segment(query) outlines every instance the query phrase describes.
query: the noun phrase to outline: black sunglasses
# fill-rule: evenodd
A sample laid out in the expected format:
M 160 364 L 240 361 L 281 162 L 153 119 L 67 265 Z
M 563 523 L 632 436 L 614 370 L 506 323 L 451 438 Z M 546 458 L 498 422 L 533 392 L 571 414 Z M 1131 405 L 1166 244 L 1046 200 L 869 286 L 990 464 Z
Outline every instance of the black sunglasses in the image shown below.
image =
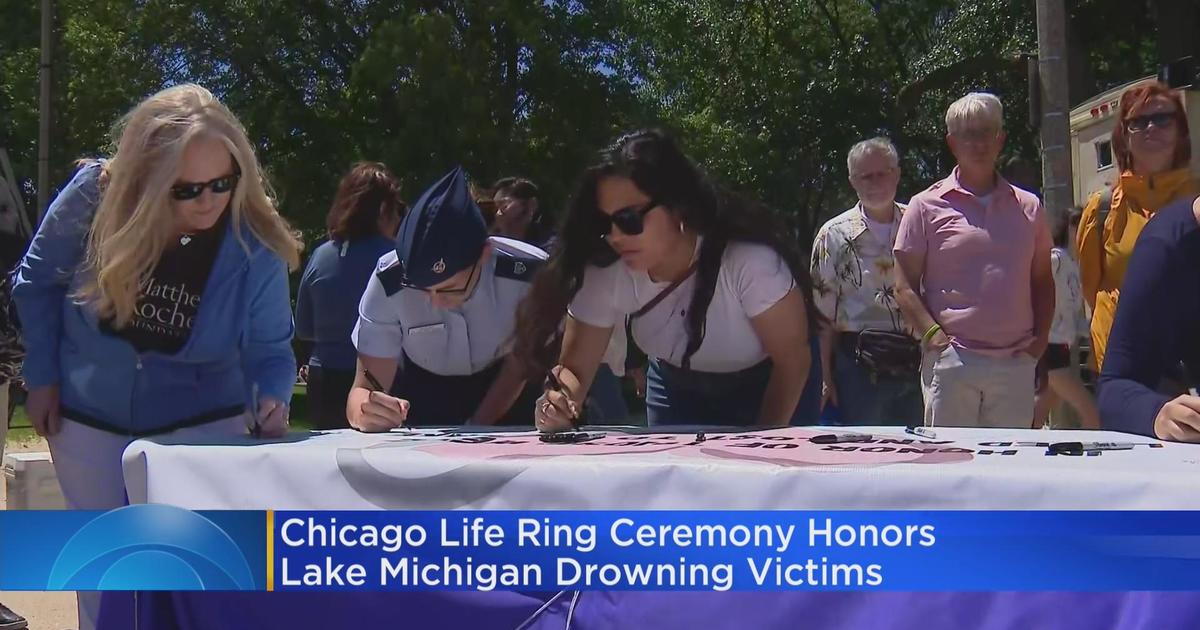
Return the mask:
M 655 200 L 651 199 L 647 204 L 640 208 L 632 206 L 621 209 L 610 215 L 599 210 L 598 226 L 602 236 L 607 236 L 614 225 L 624 234 L 634 236 L 641 234 L 644 229 L 644 216 L 660 204 Z
M 217 178 L 204 183 L 183 183 L 172 186 L 170 191 L 173 198 L 180 201 L 192 200 L 200 196 L 206 188 L 210 188 L 214 194 L 222 194 L 230 192 L 235 188 L 240 177 L 240 173 L 235 173 Z
M 1137 116 L 1126 120 L 1125 125 L 1130 132 L 1142 132 L 1148 130 L 1151 125 L 1156 128 L 1163 129 L 1172 126 L 1175 121 L 1176 112 L 1164 112 L 1160 113 Z
M 437 289 L 436 291 L 427 287 L 418 286 L 410 283 L 405 280 L 400 282 L 400 287 L 431 293 L 452 295 L 464 293 L 471 285 L 479 265 L 478 261 L 475 262 L 465 284 L 460 287 L 449 289 Z

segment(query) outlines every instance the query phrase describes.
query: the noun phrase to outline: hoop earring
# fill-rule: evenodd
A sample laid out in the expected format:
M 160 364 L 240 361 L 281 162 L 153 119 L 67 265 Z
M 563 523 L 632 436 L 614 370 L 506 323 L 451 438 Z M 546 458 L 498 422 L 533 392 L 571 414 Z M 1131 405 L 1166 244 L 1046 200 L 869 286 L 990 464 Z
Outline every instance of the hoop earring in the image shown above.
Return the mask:
M 680 234 L 684 234 L 685 230 L 684 223 L 680 220 L 679 226 L 679 230 Z

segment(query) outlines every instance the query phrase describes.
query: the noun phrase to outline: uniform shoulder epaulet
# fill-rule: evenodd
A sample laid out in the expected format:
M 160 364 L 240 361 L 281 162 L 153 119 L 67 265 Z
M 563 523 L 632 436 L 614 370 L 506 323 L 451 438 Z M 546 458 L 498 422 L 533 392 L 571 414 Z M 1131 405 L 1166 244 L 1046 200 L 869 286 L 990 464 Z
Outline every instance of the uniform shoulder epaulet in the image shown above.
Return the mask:
M 524 282 L 530 282 L 538 270 L 545 264 L 545 260 L 534 257 L 529 257 L 498 254 L 496 258 L 496 269 L 495 273 L 497 277 Z
M 548 257 L 545 251 L 531 244 L 513 239 L 498 237 L 491 237 L 496 259 L 496 276 L 503 278 L 525 282 L 530 282 L 537 271 L 543 265 Z
M 390 297 L 399 291 L 402 287 L 402 282 L 404 275 L 403 265 L 399 261 L 395 251 L 384 254 L 378 261 L 376 271 L 376 275 L 380 282 L 386 295 Z

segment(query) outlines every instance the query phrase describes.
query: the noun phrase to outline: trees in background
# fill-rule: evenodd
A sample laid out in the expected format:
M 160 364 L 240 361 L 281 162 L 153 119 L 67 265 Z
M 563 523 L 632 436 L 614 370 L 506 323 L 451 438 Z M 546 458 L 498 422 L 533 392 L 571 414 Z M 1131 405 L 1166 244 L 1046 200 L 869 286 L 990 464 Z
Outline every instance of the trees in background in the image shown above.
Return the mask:
M 843 156 L 853 141 L 879 134 L 891 135 L 903 153 L 903 196 L 916 192 L 950 168 L 941 116 L 950 100 L 974 88 L 995 91 L 1006 103 L 1010 153 L 1037 161 L 1036 132 L 1028 125 L 1024 53 L 1037 52 L 1033 0 L 537 0 L 377 2 L 358 0 L 58 0 L 52 179 L 64 182 L 76 157 L 104 152 L 112 122 L 141 98 L 165 85 L 192 80 L 211 88 L 241 117 L 271 174 L 286 214 L 315 239 L 339 177 L 353 160 L 383 160 L 402 178 L 410 198 L 437 175 L 460 162 L 480 181 L 518 172 L 539 181 L 552 208 L 563 204 L 580 169 L 622 129 L 648 125 L 667 126 L 719 178 L 790 216 L 804 244 L 823 218 L 851 202 Z M 1103 88 L 1153 72 L 1160 55 L 1191 45 L 1176 22 L 1197 19 L 1195 9 L 1120 0 L 1075 0 L 1071 10 L 1072 100 L 1078 102 Z M 8 149 L 18 173 L 31 176 L 36 166 L 38 27 L 37 2 L 0 0 L 0 145 Z M 1175 26 L 1159 33 L 1154 24 L 1167 13 Z

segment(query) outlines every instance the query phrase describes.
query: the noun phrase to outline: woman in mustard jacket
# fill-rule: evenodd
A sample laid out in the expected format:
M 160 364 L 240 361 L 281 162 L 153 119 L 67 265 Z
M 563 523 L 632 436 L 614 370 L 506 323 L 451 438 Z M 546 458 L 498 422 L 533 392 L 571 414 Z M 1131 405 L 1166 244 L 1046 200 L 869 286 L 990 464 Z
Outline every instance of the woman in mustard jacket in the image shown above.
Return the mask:
M 1191 152 L 1187 119 L 1180 96 L 1163 84 L 1155 82 L 1128 90 L 1121 96 L 1118 121 L 1112 135 L 1112 151 L 1121 174 L 1119 181 L 1111 189 L 1093 194 L 1085 206 L 1077 238 L 1082 287 L 1085 299 L 1093 310 L 1091 325 L 1092 350 L 1097 372 L 1101 369 L 1118 303 L 1120 290 L 1134 246 L 1143 228 L 1156 211 L 1173 201 L 1195 195 L 1200 189 L 1189 168 Z M 1110 206 L 1104 213 L 1100 207 L 1106 201 Z

